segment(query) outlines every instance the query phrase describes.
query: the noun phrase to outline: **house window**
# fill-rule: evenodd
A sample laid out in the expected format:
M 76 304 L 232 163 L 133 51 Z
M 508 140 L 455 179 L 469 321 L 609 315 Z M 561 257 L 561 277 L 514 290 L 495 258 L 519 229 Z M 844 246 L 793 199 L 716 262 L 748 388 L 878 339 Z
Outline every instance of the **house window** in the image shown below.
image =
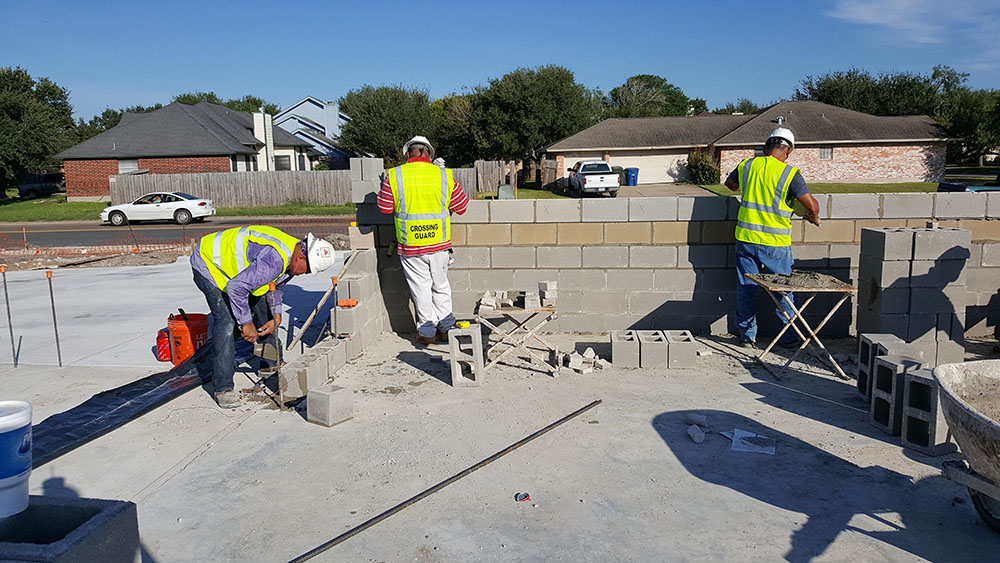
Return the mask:
M 257 159 L 252 156 L 248 155 L 244 158 L 246 158 L 246 171 L 258 171 L 257 164 Z
M 231 157 L 231 171 L 233 172 L 238 171 L 238 161 L 236 156 L 235 155 Z
M 305 156 L 304 154 L 299 154 L 298 157 L 298 170 L 307 170 Z
M 118 173 L 121 174 L 135 172 L 139 169 L 138 163 L 138 159 L 119 159 L 118 162 Z
M 819 152 L 819 156 L 820 160 L 833 160 L 833 147 L 820 147 Z
M 284 170 L 291 170 L 291 157 L 287 155 L 282 155 L 278 156 L 275 156 L 275 170 L 281 171 Z

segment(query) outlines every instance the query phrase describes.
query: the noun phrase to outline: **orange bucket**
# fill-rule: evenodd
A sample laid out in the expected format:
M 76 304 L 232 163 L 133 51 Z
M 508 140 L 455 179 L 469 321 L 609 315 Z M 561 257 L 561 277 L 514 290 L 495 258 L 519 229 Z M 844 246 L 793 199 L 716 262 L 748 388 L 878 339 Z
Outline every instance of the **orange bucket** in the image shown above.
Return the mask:
M 193 314 L 187 313 L 186 319 L 174 314 L 167 320 L 167 328 L 170 336 L 171 362 L 176 366 L 189 358 L 208 341 L 208 314 Z

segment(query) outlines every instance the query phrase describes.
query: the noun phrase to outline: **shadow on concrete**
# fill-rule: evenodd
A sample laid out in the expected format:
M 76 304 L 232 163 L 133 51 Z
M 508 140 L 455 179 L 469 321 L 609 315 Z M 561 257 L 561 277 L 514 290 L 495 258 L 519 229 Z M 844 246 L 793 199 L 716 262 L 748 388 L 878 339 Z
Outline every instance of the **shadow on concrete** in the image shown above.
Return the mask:
M 998 543 L 986 526 L 968 526 L 975 517 L 971 504 L 950 501 L 962 489 L 943 477 L 928 477 L 915 482 L 910 477 L 880 466 L 861 467 L 792 436 L 735 413 L 715 410 L 666 411 L 652 419 L 652 426 L 686 470 L 698 479 L 727 488 L 781 509 L 804 514 L 807 520 L 790 535 L 791 547 L 784 557 L 789 562 L 805 562 L 821 556 L 843 531 L 854 532 L 888 544 L 926 560 L 976 561 L 991 550 L 986 542 Z M 731 451 L 731 441 L 717 432 L 734 430 L 734 427 L 776 439 L 776 455 Z M 689 439 L 684 418 L 689 414 L 706 415 L 711 428 L 704 443 L 696 444 Z M 892 521 L 894 513 L 899 515 L 900 525 Z M 957 546 L 976 546 L 961 551 Z
M 425 351 L 402 351 L 397 355 L 397 359 L 424 373 L 438 380 L 447 385 L 451 386 L 451 379 L 450 364 L 447 356 L 438 356 Z M 446 345 L 440 345 L 442 350 L 446 350 Z
M 287 347 L 300 331 L 306 331 L 300 341 L 305 346 L 311 347 L 321 339 L 329 325 L 330 317 L 330 309 L 334 306 L 335 300 L 333 293 L 316 315 L 308 328 L 301 325 L 315 309 L 326 290 L 320 291 L 306 290 L 294 285 L 294 281 L 284 286 L 282 301 L 287 310 L 285 314 L 289 317 L 286 324 L 289 328 L 285 334 L 278 337 L 284 341 L 283 347 Z

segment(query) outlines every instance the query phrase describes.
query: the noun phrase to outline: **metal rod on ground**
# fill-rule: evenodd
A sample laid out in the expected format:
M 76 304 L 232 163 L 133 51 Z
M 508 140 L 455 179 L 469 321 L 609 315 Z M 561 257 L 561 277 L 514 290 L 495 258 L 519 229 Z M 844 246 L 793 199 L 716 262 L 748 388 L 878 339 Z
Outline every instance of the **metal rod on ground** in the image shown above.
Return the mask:
M 302 555 L 291 560 L 290 563 L 295 563 L 306 561 L 346 540 L 443 488 L 448 485 L 468 475 L 568 421 L 602 403 L 599 399 L 543 428 L 472 466 L 382 513 Z
M 332 283 L 330 287 L 325 293 L 311 314 L 308 316 L 301 329 L 292 341 L 285 349 L 290 351 L 299 341 L 308 329 L 316 315 L 336 288 L 339 278 L 345 274 L 348 268 L 353 262 L 358 253 L 355 250 L 345 262 L 339 276 L 332 277 Z
M 52 280 L 52 270 L 47 270 L 46 275 L 48 281 L 50 293 L 50 298 L 52 309 L 53 322 L 54 328 L 58 362 L 59 367 L 62 367 L 61 356 L 61 352 L 57 321 Z
M 14 335 L 12 325 L 11 314 L 9 302 L 9 298 L 7 286 L 6 273 L 7 268 L 6 265 L 0 265 L 0 273 L 2 273 L 4 290 L 5 302 L 11 341 L 12 355 L 12 361 L 15 368 L 17 367 L 17 357 L 14 339 Z

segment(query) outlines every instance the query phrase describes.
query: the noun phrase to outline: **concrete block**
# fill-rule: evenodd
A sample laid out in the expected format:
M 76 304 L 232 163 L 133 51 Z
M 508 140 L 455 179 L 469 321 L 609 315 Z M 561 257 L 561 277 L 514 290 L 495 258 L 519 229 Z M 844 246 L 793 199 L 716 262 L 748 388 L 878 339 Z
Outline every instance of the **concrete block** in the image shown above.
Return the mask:
M 664 332 L 668 344 L 668 369 L 692 369 L 696 367 L 697 359 L 697 343 L 690 331 L 686 330 L 669 330 Z
M 558 281 L 561 289 L 570 290 L 602 291 L 607 289 L 606 278 L 606 273 L 604 270 L 592 269 L 560 269 Z
M 551 280 L 547 280 L 538 282 L 538 289 L 540 293 L 541 291 L 543 298 L 547 292 L 551 292 L 553 295 L 558 289 L 558 282 Z
M 452 256 L 454 263 L 449 266 L 449 270 L 456 269 L 483 269 L 490 268 L 490 247 L 459 247 L 454 249 Z
M 320 351 L 326 354 L 330 377 L 334 377 L 341 367 L 345 365 L 347 361 L 347 347 L 343 340 L 336 339 L 324 342 L 320 347 Z
M 882 195 L 882 219 L 905 218 L 928 218 L 933 216 L 934 208 L 934 193 L 887 193 Z
M 982 246 L 982 252 L 981 265 L 984 267 L 996 267 L 1000 266 L 1000 244 L 984 243 Z
M 615 367 L 632 369 L 640 367 L 640 344 L 635 331 L 629 330 L 625 331 L 612 331 L 610 335 L 612 350 L 612 362 Z
M 930 370 L 920 369 L 904 374 L 903 407 L 903 415 L 901 429 L 901 442 L 903 446 L 931 456 L 937 456 L 956 451 L 957 447 L 950 439 L 950 434 L 940 406 L 940 394 L 939 387 Z
M 905 340 L 910 342 L 926 340 L 936 340 L 937 334 L 937 314 L 931 313 L 910 313 L 905 320 L 906 333 Z M 929 355 L 926 359 L 930 361 L 934 358 Z
M 382 214 L 375 203 L 364 203 L 356 202 L 356 220 L 359 225 L 392 225 L 394 220 L 391 214 Z
M 592 247 L 583 247 L 582 255 L 584 268 L 598 268 L 602 269 L 611 268 L 627 268 L 629 265 L 629 247 L 623 246 L 594 246 Z
M 490 216 L 489 201 L 485 200 L 470 200 L 465 213 L 460 215 L 452 215 L 452 224 L 486 223 L 490 223 Z
M 968 303 L 968 291 L 965 285 L 959 286 L 949 286 L 942 288 L 935 288 L 919 287 L 910 289 L 910 313 L 951 313 L 957 311 L 964 311 Z
M 858 343 L 859 371 L 856 383 L 858 393 L 864 400 L 870 404 L 871 396 L 871 375 L 874 370 L 874 360 L 879 354 L 879 343 L 886 343 L 901 344 L 905 342 L 899 337 L 893 334 L 883 333 L 859 334 Z
M 891 435 L 899 435 L 901 431 L 903 398 L 903 382 L 906 373 L 920 369 L 922 365 L 919 361 L 901 356 L 894 355 L 876 357 L 873 372 L 872 401 L 870 409 L 870 420 L 871 424 Z
M 660 290 L 685 291 L 695 291 L 699 274 L 693 270 L 689 269 L 659 269 L 654 271 L 654 288 Z M 737 273 L 732 272 L 734 280 Z
M 987 194 L 970 192 L 943 192 L 933 194 L 935 198 L 935 206 L 934 217 L 938 219 L 965 218 L 985 218 L 987 210 Z
M 631 198 L 593 198 L 593 199 L 582 199 L 582 218 L 583 222 L 629 222 L 628 200 Z
M 662 331 L 652 330 L 639 330 L 635 332 L 639 341 L 640 367 L 647 369 L 666 369 L 668 365 L 668 345 L 666 337 Z
M 379 158 L 361 158 L 362 180 L 374 182 L 380 182 L 385 171 L 383 159 Z
M 910 264 L 910 275 L 909 286 L 914 287 L 928 287 L 932 288 L 943 287 L 950 284 L 959 285 L 966 285 L 965 265 L 967 261 L 963 259 L 952 259 L 950 260 L 913 260 Z
M 910 286 L 910 276 L 911 262 L 905 261 L 885 261 L 861 253 L 859 257 L 859 268 L 858 277 L 859 283 L 870 282 L 874 285 L 884 288 L 890 287 L 897 288 L 904 288 Z M 795 253 L 798 254 L 798 248 Z
M 353 392 L 349 389 L 332 384 L 328 384 L 309 390 L 306 400 L 306 413 L 308 421 L 322 426 L 331 427 L 353 418 Z
M 98 561 L 105 563 L 139 563 L 141 555 L 136 506 L 133 502 L 60 496 L 42 496 L 30 495 L 28 507 L 24 511 L 0 520 L 0 560 L 5 562 L 86 563 Z
M 965 321 L 966 317 L 964 312 L 952 314 L 937 314 L 937 340 L 952 340 L 958 342 L 964 342 L 965 336 Z
M 969 268 L 966 270 L 966 280 L 969 291 L 982 292 L 996 292 L 1000 287 L 1000 270 L 988 268 Z
M 936 342 L 933 340 L 922 340 L 920 341 L 895 343 L 893 342 L 881 342 L 877 344 L 877 350 L 876 357 L 883 356 L 900 356 L 920 361 L 926 367 L 933 367 L 936 355 Z
M 654 288 L 654 271 L 651 269 L 633 269 L 616 269 L 608 270 L 607 275 L 607 281 L 608 287 L 613 289 L 630 291 L 635 290 L 648 291 Z
M 935 229 L 915 229 L 914 234 L 912 259 L 917 260 L 967 260 L 971 255 L 970 247 L 971 243 L 971 231 L 965 229 L 943 228 Z
M 861 254 L 873 257 L 878 260 L 911 260 L 913 248 L 913 230 L 904 228 L 864 228 L 861 232 Z
M 550 199 L 536 200 L 535 205 L 536 221 L 539 223 L 569 223 L 580 222 L 582 219 L 582 205 L 583 199 Z
M 578 268 L 582 267 L 582 246 L 543 246 L 536 249 L 536 260 L 539 268 Z
M 534 222 L 535 216 L 535 200 L 494 200 L 488 202 L 490 210 L 490 223 L 530 223 Z
M 634 246 L 629 248 L 629 268 L 672 268 L 677 266 L 677 248 L 674 246 Z
M 629 204 L 629 221 L 634 222 L 665 221 L 676 221 L 678 216 L 678 197 L 640 197 L 638 198 L 628 198 Z
M 536 265 L 535 247 L 514 247 L 498 246 L 490 249 L 491 259 L 490 266 L 493 268 L 534 268 Z
M 552 269 L 520 269 L 514 271 L 513 284 L 510 289 L 529 290 L 536 287 L 539 282 L 546 280 L 554 280 L 558 279 L 559 274 L 558 270 Z
M 362 172 L 362 164 L 360 158 L 351 158 L 349 161 L 349 166 L 350 176 L 352 181 L 356 180 L 359 181 L 363 179 Z
M 986 217 L 996 219 L 1000 218 L 1000 192 L 992 192 L 987 195 L 987 208 Z
M 881 333 L 886 333 L 895 335 L 901 339 L 907 339 L 907 324 L 908 316 L 905 314 L 880 314 L 872 311 L 860 305 L 857 309 L 856 334 Z
M 334 307 L 330 310 L 331 330 L 334 335 L 344 335 L 356 333 L 364 320 L 364 318 L 359 311 L 359 307 Z
M 376 248 L 375 235 L 375 226 L 368 225 L 359 227 L 349 226 L 348 229 L 349 244 L 351 249 L 372 248 Z
M 880 314 L 901 314 L 909 312 L 910 288 L 882 288 L 870 282 L 859 282 L 858 305 Z
M 593 314 L 623 313 L 629 310 L 630 296 L 637 294 L 630 291 L 599 290 L 587 292 L 583 304 L 583 312 Z
M 739 197 L 733 196 L 727 196 L 727 218 L 734 221 L 738 219 L 739 211 L 741 205 L 741 201 Z
M 679 268 L 722 268 L 727 267 L 728 249 L 728 245 L 696 245 L 694 246 L 678 246 L 678 259 L 677 263 Z
M 450 353 L 451 378 L 453 387 L 463 387 L 478 386 L 484 381 L 485 375 L 482 335 L 482 329 L 480 325 L 474 323 L 465 329 L 455 328 L 450 330 L 448 334 Z
M 830 194 L 828 207 L 829 211 L 826 216 L 832 219 L 879 219 L 880 203 L 881 194 L 851 194 L 841 193 L 839 194 Z
M 937 348 L 936 365 L 941 365 L 951 363 L 960 363 L 965 361 L 965 349 L 964 342 L 960 342 L 949 340 L 940 340 L 936 342 Z
M 678 221 L 720 221 L 728 219 L 728 202 L 729 198 L 714 196 L 695 196 L 691 197 L 678 197 L 678 213 L 677 217 Z
M 360 180 L 351 180 L 351 201 L 354 203 L 367 203 L 372 204 L 377 203 L 377 195 L 381 185 L 377 182 L 373 182 Z

